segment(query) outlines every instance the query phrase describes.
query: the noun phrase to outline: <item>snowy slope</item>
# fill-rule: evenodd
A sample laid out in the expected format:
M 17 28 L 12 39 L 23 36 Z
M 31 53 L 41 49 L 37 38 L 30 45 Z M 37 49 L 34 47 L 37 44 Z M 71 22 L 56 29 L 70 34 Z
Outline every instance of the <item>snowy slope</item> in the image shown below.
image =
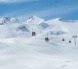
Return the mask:
M 5 17 L 0 17 L 0 29 L 1 35 L 0 33 L 0 38 L 6 38 L 19 37 L 24 37 L 22 36 L 27 35 L 27 32 L 30 30 L 27 29 L 25 25 L 21 24 L 19 20 L 15 18 Z M 24 34 L 25 35 L 23 35 L 23 34 Z
M 53 19 L 51 20 L 47 20 L 40 18 L 36 16 L 34 16 L 32 17 L 24 22 L 24 23 L 17 22 L 14 17 L 12 20 L 9 20 L 13 22 L 12 23 L 8 23 L 0 25 L 0 69 L 78 69 L 78 38 L 77 40 L 77 44 L 75 47 L 74 40 L 72 37 L 74 35 L 78 35 L 78 30 L 77 32 L 78 25 L 78 21 L 65 20 L 60 18 Z M 32 37 L 32 31 L 36 32 L 37 35 L 34 37 Z M 46 38 L 48 33 L 49 42 L 45 42 L 45 36 Z M 62 41 L 62 38 L 66 39 L 64 40 L 66 41 Z M 71 40 L 71 43 L 69 43 L 69 40 Z

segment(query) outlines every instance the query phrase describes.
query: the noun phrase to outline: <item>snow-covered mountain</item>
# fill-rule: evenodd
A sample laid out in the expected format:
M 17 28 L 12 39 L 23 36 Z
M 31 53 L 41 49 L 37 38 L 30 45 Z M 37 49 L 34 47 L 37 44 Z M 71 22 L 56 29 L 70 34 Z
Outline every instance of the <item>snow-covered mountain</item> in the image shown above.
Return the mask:
M 65 29 L 60 20 L 64 20 L 59 18 L 55 19 L 49 20 L 46 21 L 46 20 L 36 16 L 33 16 L 31 17 L 23 23 L 23 21 L 21 24 L 19 20 L 15 18 L 5 17 L 0 17 L 0 23 L 1 33 L 0 37 L 2 38 L 3 37 L 9 37 L 7 38 L 11 37 L 9 38 L 14 37 L 16 37 L 20 35 L 21 37 L 25 36 L 23 37 L 27 36 L 28 38 L 29 34 L 31 34 L 32 31 L 37 32 L 38 36 L 40 34 L 45 34 L 43 33 L 48 34 L 49 34 L 49 33 L 53 35 L 54 33 L 54 35 L 57 34 L 55 35 L 65 34 L 69 33 L 66 28 Z M 4 34 L 5 30 L 7 34 Z
M 0 17 L 0 69 L 78 69 L 78 38 L 75 36 L 78 36 L 78 30 L 77 32 L 78 24 L 78 20 L 66 20 L 63 18 L 57 18 L 49 20 L 46 20 L 36 16 L 32 16 L 24 22 L 20 22 L 18 19 L 14 18 L 4 17 Z M 32 34 L 32 32 L 35 32 L 36 34 L 37 35 L 33 37 Z M 49 41 L 47 43 L 44 39 L 48 37 Z M 73 36 L 76 37 L 74 40 Z
M 0 17 L 0 25 L 8 23 L 19 23 L 19 20 L 15 18 L 5 17 Z
M 44 21 L 45 20 L 41 18 L 34 15 L 35 16 L 31 16 L 27 21 L 26 19 L 26 24 L 34 24 L 38 25 Z
M 71 32 L 70 28 L 70 24 L 68 27 L 67 23 L 68 25 L 70 22 L 71 26 L 73 23 L 74 25 L 77 24 L 77 21 L 72 21 L 72 23 L 70 19 L 69 21 L 64 19 L 65 18 L 59 18 L 48 20 L 46 20 L 36 16 L 33 16 L 31 17 L 24 22 L 21 23 L 18 19 L 14 18 L 4 17 L 0 17 L 0 27 L 2 30 L 0 31 L 4 33 L 1 33 L 0 37 L 3 38 L 1 37 L 5 37 L 1 35 L 4 34 L 5 35 L 4 32 L 6 31 L 7 34 L 6 37 L 10 38 L 8 37 L 12 38 L 10 37 L 18 37 L 16 36 L 23 37 L 23 36 L 26 37 L 24 36 L 29 37 L 27 36 L 31 37 L 31 34 L 33 31 L 37 33 L 37 35 L 41 35 L 45 34 L 46 36 L 46 34 L 51 35 L 62 35 L 67 34 L 65 35 L 69 34 L 67 35 L 72 34 L 74 33 L 72 32 Z

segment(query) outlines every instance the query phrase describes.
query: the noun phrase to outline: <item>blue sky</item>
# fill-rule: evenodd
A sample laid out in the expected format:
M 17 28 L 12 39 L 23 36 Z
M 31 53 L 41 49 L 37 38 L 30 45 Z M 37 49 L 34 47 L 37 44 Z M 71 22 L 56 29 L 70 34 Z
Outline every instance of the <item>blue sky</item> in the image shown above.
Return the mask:
M 78 19 L 78 0 L 0 0 L 0 16 L 4 16 L 13 17 L 19 18 L 20 20 L 24 20 L 33 15 L 36 15 L 45 19 L 50 19 L 59 17 L 67 19 L 76 20 Z

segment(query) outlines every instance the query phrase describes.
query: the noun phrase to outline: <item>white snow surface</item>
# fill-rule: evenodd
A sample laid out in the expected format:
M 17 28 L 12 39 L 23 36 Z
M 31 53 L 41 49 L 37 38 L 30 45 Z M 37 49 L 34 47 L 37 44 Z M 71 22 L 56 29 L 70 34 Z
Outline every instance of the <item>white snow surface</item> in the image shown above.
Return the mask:
M 76 45 L 74 44 L 74 40 L 71 36 L 78 35 L 78 30 L 77 32 L 78 25 L 78 21 L 76 20 L 66 20 L 59 18 L 54 19 L 50 20 L 46 20 L 36 16 L 33 16 L 27 20 L 26 21 L 21 23 L 17 20 L 14 18 L 10 18 L 10 21 L 5 20 L 5 23 L 1 21 L 2 17 L 0 19 L 0 23 L 2 23 L 4 24 L 0 24 L 0 69 L 78 69 L 78 38 L 76 38 Z M 36 32 L 36 36 L 32 37 L 32 32 Z M 49 42 L 45 42 L 45 38 L 47 37 L 49 38 Z M 63 37 L 65 40 L 66 41 L 62 41 Z M 71 43 L 69 43 L 69 40 L 71 40 Z

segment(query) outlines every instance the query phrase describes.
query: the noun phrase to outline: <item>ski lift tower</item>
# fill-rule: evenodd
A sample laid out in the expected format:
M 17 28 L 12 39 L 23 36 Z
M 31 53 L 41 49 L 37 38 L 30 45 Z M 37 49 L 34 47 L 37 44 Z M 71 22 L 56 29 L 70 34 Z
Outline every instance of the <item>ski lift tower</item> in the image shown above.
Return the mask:
M 75 45 L 76 45 L 76 41 L 77 35 L 76 35 L 71 36 L 75 39 L 74 40 Z

